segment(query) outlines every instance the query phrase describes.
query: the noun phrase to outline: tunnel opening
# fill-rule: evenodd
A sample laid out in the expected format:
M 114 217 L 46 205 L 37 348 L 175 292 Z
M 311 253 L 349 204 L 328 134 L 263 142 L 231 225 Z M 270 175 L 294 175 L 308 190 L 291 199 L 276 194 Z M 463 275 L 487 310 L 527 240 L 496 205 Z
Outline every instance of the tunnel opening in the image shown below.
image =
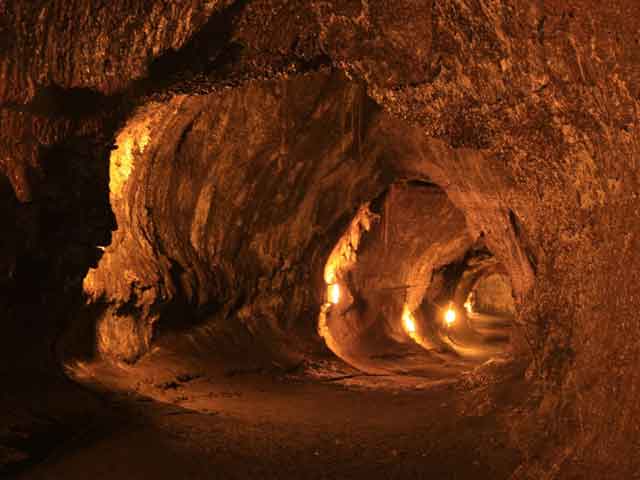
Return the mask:
M 279 365 L 286 369 L 298 365 L 303 357 L 322 346 L 315 335 L 312 277 L 321 269 L 320 257 L 329 240 L 348 219 L 356 205 L 379 195 L 394 175 L 388 159 L 389 139 L 373 140 L 380 132 L 381 109 L 366 95 L 361 84 L 346 80 L 343 75 L 325 73 L 283 81 L 274 81 L 205 96 L 179 96 L 165 103 L 152 101 L 135 111 L 117 134 L 110 162 L 110 200 L 118 225 L 98 264 L 87 273 L 83 286 L 89 305 L 73 328 L 85 330 L 67 336 L 69 363 L 73 364 L 75 354 L 88 348 L 75 348 L 74 342 L 94 336 L 94 358 L 136 364 L 155 347 L 180 351 L 188 357 L 195 351 L 219 357 L 217 363 L 227 370 L 254 370 Z M 310 156 L 322 159 L 316 163 L 300 160 Z M 251 103 L 264 105 L 261 109 L 248 108 Z
M 238 0 L 156 0 L 31 2 L 16 0 L 0 8 L 0 193 L 4 227 L 0 247 L 1 378 L 0 476 L 9 464 L 42 467 L 25 478 L 209 478 L 212 472 L 224 478 L 634 478 L 638 472 L 640 357 L 637 313 L 640 227 L 638 157 L 638 2 L 414 2 Z M 354 263 L 326 281 L 327 259 L 358 210 L 368 205 L 369 230 L 362 223 Z M 530 363 L 505 382 L 484 374 L 510 358 Z M 128 414 L 109 416 L 106 443 L 86 424 L 125 404 Z M 414 188 L 434 218 L 403 203 L 403 190 Z M 518 408 L 510 408 L 501 393 L 519 386 L 519 395 L 535 392 Z M 461 216 L 436 200 L 441 192 L 462 215 L 466 236 L 453 227 Z M 436 389 L 431 378 L 461 378 L 455 387 Z M 218 412 L 239 414 L 244 422 L 227 421 Z M 134 448 L 131 465 L 118 454 Z M 119 226 L 111 239 L 112 209 Z M 411 387 L 394 399 L 390 390 Z M 413 374 L 425 380 L 400 382 Z M 514 447 L 523 457 L 503 453 Z
M 368 96 L 362 85 L 334 73 L 260 84 L 202 96 L 182 95 L 165 102 L 151 101 L 134 112 L 116 136 L 110 163 L 110 200 L 118 225 L 97 266 L 83 279 L 88 306 L 67 336 L 70 345 L 93 338 L 92 348 L 69 348 L 69 372 L 87 376 L 86 359 L 146 368 L 164 354 L 167 369 L 216 373 L 322 371 L 326 361 L 345 372 L 451 381 L 491 360 L 510 357 L 514 304 L 500 325 L 489 310 L 510 295 L 510 259 L 470 222 L 478 207 L 469 207 L 427 175 L 440 160 L 429 159 L 424 174 L 409 174 L 412 158 L 425 158 L 420 133 L 386 114 Z M 485 224 L 496 218 L 512 228 L 513 220 L 487 208 Z M 484 310 L 466 311 L 470 296 L 481 299 Z M 498 283 L 490 274 L 502 274 Z
M 224 372 L 306 369 L 333 357 L 365 374 L 451 379 L 509 351 L 511 319 L 501 327 L 504 334 L 487 340 L 464 307 L 469 295 L 486 292 L 488 271 L 510 272 L 492 253 L 482 234 L 468 224 L 468 211 L 427 175 L 406 175 L 408 158 L 416 156 L 415 132 L 390 118 L 369 98 L 361 85 L 336 74 L 319 74 L 309 78 L 280 81 L 203 96 L 179 96 L 165 103 L 152 101 L 136 111 L 118 133 L 110 164 L 110 198 L 118 226 L 97 267 L 90 270 L 83 283 L 90 304 L 76 324 L 75 340 L 93 337 L 94 358 L 140 365 L 161 351 L 196 370 Z M 264 109 L 248 110 L 248 100 L 266 105 Z M 296 160 L 307 155 L 318 159 L 317 163 Z
M 370 374 L 398 374 L 428 377 L 432 379 L 453 378 L 491 360 L 509 358 L 512 353 L 509 334 L 516 314 L 512 290 L 506 269 L 486 246 L 482 235 L 475 237 L 469 232 L 463 213 L 452 204 L 443 190 L 430 182 L 403 181 L 393 183 L 383 195 L 361 207 L 327 259 L 324 271 L 325 294 L 318 322 L 318 331 L 332 352 L 352 366 Z
M 507 276 L 501 273 L 491 273 L 480 278 L 469 293 L 465 306 L 468 302 L 470 310 L 481 313 L 500 315 L 507 317 L 513 317 L 515 314 L 515 307 L 513 299 L 511 284 Z
M 117 135 L 110 168 L 110 200 L 118 225 L 99 262 L 83 280 L 88 304 L 72 323 L 77 332 L 67 336 L 64 363 L 69 377 L 93 388 L 134 395 L 204 414 L 217 409 L 253 422 L 259 414 L 273 421 L 323 424 L 338 413 L 325 413 L 326 404 L 341 404 L 343 389 L 354 393 L 343 407 L 348 415 L 363 398 L 373 398 L 371 408 L 386 409 L 398 390 L 411 404 L 457 402 L 479 408 L 453 385 L 471 385 L 466 391 L 520 382 L 523 366 L 514 367 L 510 336 L 487 338 L 463 307 L 470 291 L 487 287 L 477 282 L 491 267 L 510 276 L 505 255 L 468 221 L 480 211 L 485 225 L 502 219 L 502 209 L 470 207 L 431 177 L 440 158 L 426 153 L 422 133 L 389 116 L 370 99 L 361 85 L 334 73 L 256 84 L 204 96 L 178 96 L 166 102 L 151 102 L 134 112 Z M 389 432 L 405 421 L 396 407 L 385 427 Z M 441 150 L 441 157 L 453 164 L 457 154 Z M 463 422 L 460 405 L 448 418 Z M 73 349 L 75 343 L 90 341 L 91 348 Z M 426 410 L 420 413 L 422 421 L 433 415 Z M 359 417 L 359 422 L 369 429 L 369 420 Z

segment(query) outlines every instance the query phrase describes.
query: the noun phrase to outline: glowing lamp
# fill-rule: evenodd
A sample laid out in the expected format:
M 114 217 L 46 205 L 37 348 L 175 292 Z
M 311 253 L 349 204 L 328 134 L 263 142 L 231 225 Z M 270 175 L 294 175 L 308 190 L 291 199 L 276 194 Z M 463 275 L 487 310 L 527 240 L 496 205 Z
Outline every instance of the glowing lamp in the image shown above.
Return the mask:
M 335 283 L 328 286 L 328 298 L 330 303 L 334 304 L 338 304 L 340 300 L 340 289 L 339 284 Z
M 415 333 L 416 331 L 416 326 L 415 321 L 412 314 L 411 313 L 407 308 L 404 309 L 402 318 L 403 322 L 403 326 L 406 332 L 411 335 Z
M 450 307 L 446 310 L 444 320 L 445 318 L 445 323 L 448 328 L 450 326 L 455 322 L 456 318 L 456 311 L 452 308 Z

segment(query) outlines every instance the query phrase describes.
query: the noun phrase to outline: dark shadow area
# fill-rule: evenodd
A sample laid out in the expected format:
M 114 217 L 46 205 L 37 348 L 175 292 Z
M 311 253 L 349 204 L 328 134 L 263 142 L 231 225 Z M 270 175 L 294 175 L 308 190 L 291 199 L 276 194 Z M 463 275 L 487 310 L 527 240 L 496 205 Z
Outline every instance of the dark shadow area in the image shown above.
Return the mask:
M 149 79 L 145 82 L 165 86 L 187 79 L 191 79 L 207 75 L 215 71 L 218 76 L 225 77 L 225 67 L 236 64 L 243 50 L 243 46 L 231 40 L 235 25 L 235 19 L 239 17 L 246 8 L 249 0 L 236 0 L 232 5 L 221 11 L 213 14 L 202 28 L 179 50 L 171 50 L 153 60 L 149 68 Z M 144 87 L 141 83 L 137 88 Z
M 90 267 L 97 264 L 102 252 L 98 247 L 109 243 L 115 224 L 109 201 L 109 147 L 87 138 L 77 137 L 64 143 L 42 151 L 43 174 L 32 202 L 25 204 L 14 202 L 10 211 L 16 220 L 15 226 L 27 229 L 22 236 L 22 242 L 3 246 L 12 250 L 7 256 L 16 260 L 9 266 L 8 283 L 2 287 L 3 333 L 0 339 L 0 361 L 9 367 L 2 374 L 4 392 L 0 417 L 0 448 L 9 457 L 0 461 L 0 471 L 7 474 L 36 464 L 48 455 L 50 451 L 85 428 L 87 416 L 95 415 L 100 404 L 93 396 L 69 380 L 63 372 L 57 352 L 57 341 L 72 320 L 72 312 L 80 311 L 84 305 L 82 281 Z
M 32 100 L 27 105 L 11 104 L 5 104 L 2 108 L 8 108 L 16 111 L 25 112 L 45 117 L 58 119 L 65 118 L 76 120 L 86 119 L 93 116 L 98 116 L 104 112 L 116 108 L 122 101 L 122 95 L 107 96 L 95 90 L 87 88 L 64 88 L 55 84 L 45 86 L 39 86 Z

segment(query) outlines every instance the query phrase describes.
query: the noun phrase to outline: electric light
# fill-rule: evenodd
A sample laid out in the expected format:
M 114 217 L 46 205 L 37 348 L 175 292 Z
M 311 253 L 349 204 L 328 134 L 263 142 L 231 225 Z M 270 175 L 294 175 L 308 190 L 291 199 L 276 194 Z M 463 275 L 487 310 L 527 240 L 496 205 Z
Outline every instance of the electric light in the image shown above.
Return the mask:
M 340 296 L 341 294 L 339 284 L 335 283 L 328 286 L 328 298 L 330 303 L 334 304 L 338 304 L 340 300 Z
M 455 321 L 456 319 L 456 311 L 452 308 L 450 307 L 446 310 L 445 315 L 445 322 L 447 327 L 451 326 Z
M 416 327 L 415 320 L 411 312 L 405 307 L 402 318 L 404 330 L 410 335 L 414 334 L 416 331 Z
M 336 280 L 335 266 L 328 263 L 325 270 L 325 282 L 328 284 L 333 284 L 337 281 Z

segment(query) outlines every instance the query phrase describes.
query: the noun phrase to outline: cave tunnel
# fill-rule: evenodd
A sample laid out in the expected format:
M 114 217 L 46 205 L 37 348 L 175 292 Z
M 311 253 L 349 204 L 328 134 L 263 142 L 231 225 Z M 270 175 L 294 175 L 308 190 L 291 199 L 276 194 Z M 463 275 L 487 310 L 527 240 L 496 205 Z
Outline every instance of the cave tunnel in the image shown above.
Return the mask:
M 500 264 L 484 246 L 482 237 L 474 239 L 467 230 L 464 215 L 450 202 L 442 189 L 432 184 L 414 181 L 392 184 L 384 196 L 362 207 L 328 259 L 324 275 L 327 286 L 327 299 L 320 313 L 320 333 L 332 351 L 343 360 L 362 371 L 375 374 L 400 373 L 443 380 L 472 367 L 475 363 L 502 358 L 509 350 L 509 329 L 514 318 L 513 297 L 508 276 L 497 273 Z
M 0 310 L 0 477 L 27 479 L 253 478 L 612 479 L 639 478 L 640 460 L 640 327 L 637 314 L 640 218 L 637 132 L 640 90 L 636 34 L 640 26 L 640 7 L 630 0 L 610 4 L 578 0 L 562 4 L 514 0 L 417 2 L 237 0 L 32 2 L 16 0 L 0 5 Z

